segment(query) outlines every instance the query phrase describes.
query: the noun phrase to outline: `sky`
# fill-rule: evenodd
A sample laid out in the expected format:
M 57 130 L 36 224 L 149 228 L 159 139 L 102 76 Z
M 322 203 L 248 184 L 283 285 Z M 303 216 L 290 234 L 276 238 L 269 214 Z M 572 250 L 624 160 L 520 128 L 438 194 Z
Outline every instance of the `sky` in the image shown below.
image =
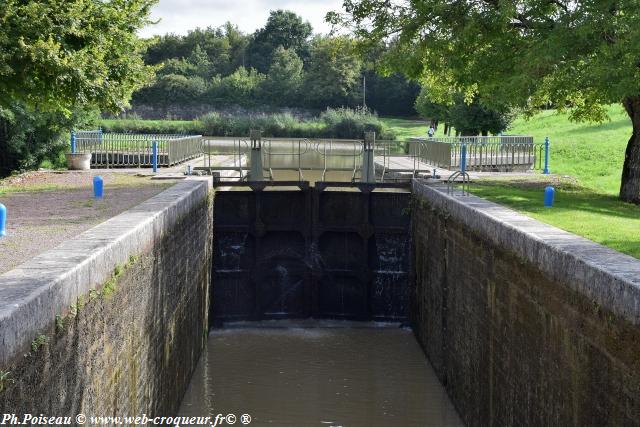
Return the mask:
M 243 32 L 250 33 L 264 26 L 271 10 L 284 9 L 295 12 L 312 25 L 315 33 L 326 33 L 330 30 L 330 26 L 324 22 L 324 17 L 327 12 L 334 10 L 341 10 L 342 0 L 196 0 L 160 0 L 153 8 L 151 16 L 154 20 L 160 19 L 160 23 L 143 28 L 139 34 L 143 37 L 147 37 L 169 33 L 184 34 L 197 27 L 206 28 L 207 26 L 218 27 L 229 21 L 238 26 Z

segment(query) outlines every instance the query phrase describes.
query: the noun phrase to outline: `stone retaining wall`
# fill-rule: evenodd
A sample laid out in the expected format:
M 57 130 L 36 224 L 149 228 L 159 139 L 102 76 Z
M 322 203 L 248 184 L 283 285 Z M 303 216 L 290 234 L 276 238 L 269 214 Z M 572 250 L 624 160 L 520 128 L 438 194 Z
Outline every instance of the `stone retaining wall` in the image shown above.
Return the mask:
M 640 425 L 640 261 L 473 196 L 449 196 L 445 190 L 413 181 L 412 221 L 416 283 L 412 320 L 417 337 L 466 424 L 470 426 L 499 425 L 605 426 Z
M 187 181 L 182 182 L 134 208 L 37 257 L 0 277 L 0 412 L 20 414 L 28 413 L 66 416 L 78 414 L 105 416 L 136 415 L 171 415 L 177 410 L 206 339 L 211 225 L 207 182 Z

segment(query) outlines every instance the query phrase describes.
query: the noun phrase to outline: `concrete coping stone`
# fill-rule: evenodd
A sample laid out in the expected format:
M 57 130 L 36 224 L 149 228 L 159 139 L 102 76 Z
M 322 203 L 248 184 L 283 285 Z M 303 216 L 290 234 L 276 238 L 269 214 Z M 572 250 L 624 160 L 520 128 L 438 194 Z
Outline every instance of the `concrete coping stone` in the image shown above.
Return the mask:
M 457 195 L 448 194 L 446 186 L 441 184 L 427 184 L 415 178 L 412 183 L 413 195 L 426 201 L 436 209 L 446 212 L 454 219 L 486 238 L 497 246 L 515 254 L 521 259 L 532 264 L 552 280 L 567 286 L 636 326 L 640 324 L 640 260 L 611 249 L 587 239 L 543 223 L 513 210 L 473 195 Z
M 98 288 L 111 277 L 116 266 L 126 264 L 131 256 L 147 252 L 182 218 L 208 197 L 208 185 L 205 181 L 189 180 L 177 184 L 144 202 L 98 225 L 44 253 L 37 256 L 0 276 L 0 367 L 4 366 L 19 354 L 27 352 L 31 341 L 53 324 L 56 316 L 66 313 L 79 297 L 88 294 L 91 289 Z

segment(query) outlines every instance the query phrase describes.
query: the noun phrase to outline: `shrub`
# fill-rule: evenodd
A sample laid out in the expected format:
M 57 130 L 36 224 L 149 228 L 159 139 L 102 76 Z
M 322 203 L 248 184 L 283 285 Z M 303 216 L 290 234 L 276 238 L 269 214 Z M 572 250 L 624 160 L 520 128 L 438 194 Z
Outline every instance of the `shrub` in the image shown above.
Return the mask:
M 102 120 L 103 130 L 111 132 L 154 133 L 188 133 L 215 136 L 225 136 L 246 137 L 252 129 L 260 130 L 265 137 L 333 138 L 354 139 L 363 139 L 365 131 L 375 131 L 378 139 L 394 139 L 394 136 L 375 115 L 365 110 L 329 109 L 316 118 L 308 119 L 301 119 L 289 113 L 259 114 L 251 115 L 224 115 L 217 112 L 208 113 L 192 121 L 142 120 Z
M 320 119 L 325 125 L 326 136 L 329 137 L 350 139 L 348 138 L 363 138 L 364 133 L 370 131 L 375 131 L 377 139 L 396 139 L 391 131 L 386 128 L 376 115 L 365 109 L 358 108 L 354 110 L 352 109 L 340 108 L 338 109 L 328 109 L 320 115 Z
M 45 166 L 56 168 L 65 164 L 62 154 L 69 146 L 69 129 L 76 125 L 84 127 L 92 125 L 97 119 L 97 113 L 93 111 L 76 112 L 69 116 L 58 113 L 43 112 L 28 108 L 21 104 L 15 103 L 7 107 L 0 107 L 0 176 L 6 176 L 12 173 L 37 168 L 45 161 Z

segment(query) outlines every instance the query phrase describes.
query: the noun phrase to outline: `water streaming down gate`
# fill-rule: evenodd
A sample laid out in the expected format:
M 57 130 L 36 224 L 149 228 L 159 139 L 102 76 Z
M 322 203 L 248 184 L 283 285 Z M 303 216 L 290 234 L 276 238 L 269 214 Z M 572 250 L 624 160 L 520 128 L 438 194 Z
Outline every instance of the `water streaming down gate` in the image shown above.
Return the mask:
M 214 244 L 212 300 L 210 318 L 213 323 L 231 321 L 294 318 L 323 318 L 404 321 L 407 315 L 409 280 L 409 208 L 410 193 L 400 184 L 382 184 L 318 183 L 312 188 L 306 182 L 242 183 L 247 188 L 236 191 L 217 191 L 214 202 Z

